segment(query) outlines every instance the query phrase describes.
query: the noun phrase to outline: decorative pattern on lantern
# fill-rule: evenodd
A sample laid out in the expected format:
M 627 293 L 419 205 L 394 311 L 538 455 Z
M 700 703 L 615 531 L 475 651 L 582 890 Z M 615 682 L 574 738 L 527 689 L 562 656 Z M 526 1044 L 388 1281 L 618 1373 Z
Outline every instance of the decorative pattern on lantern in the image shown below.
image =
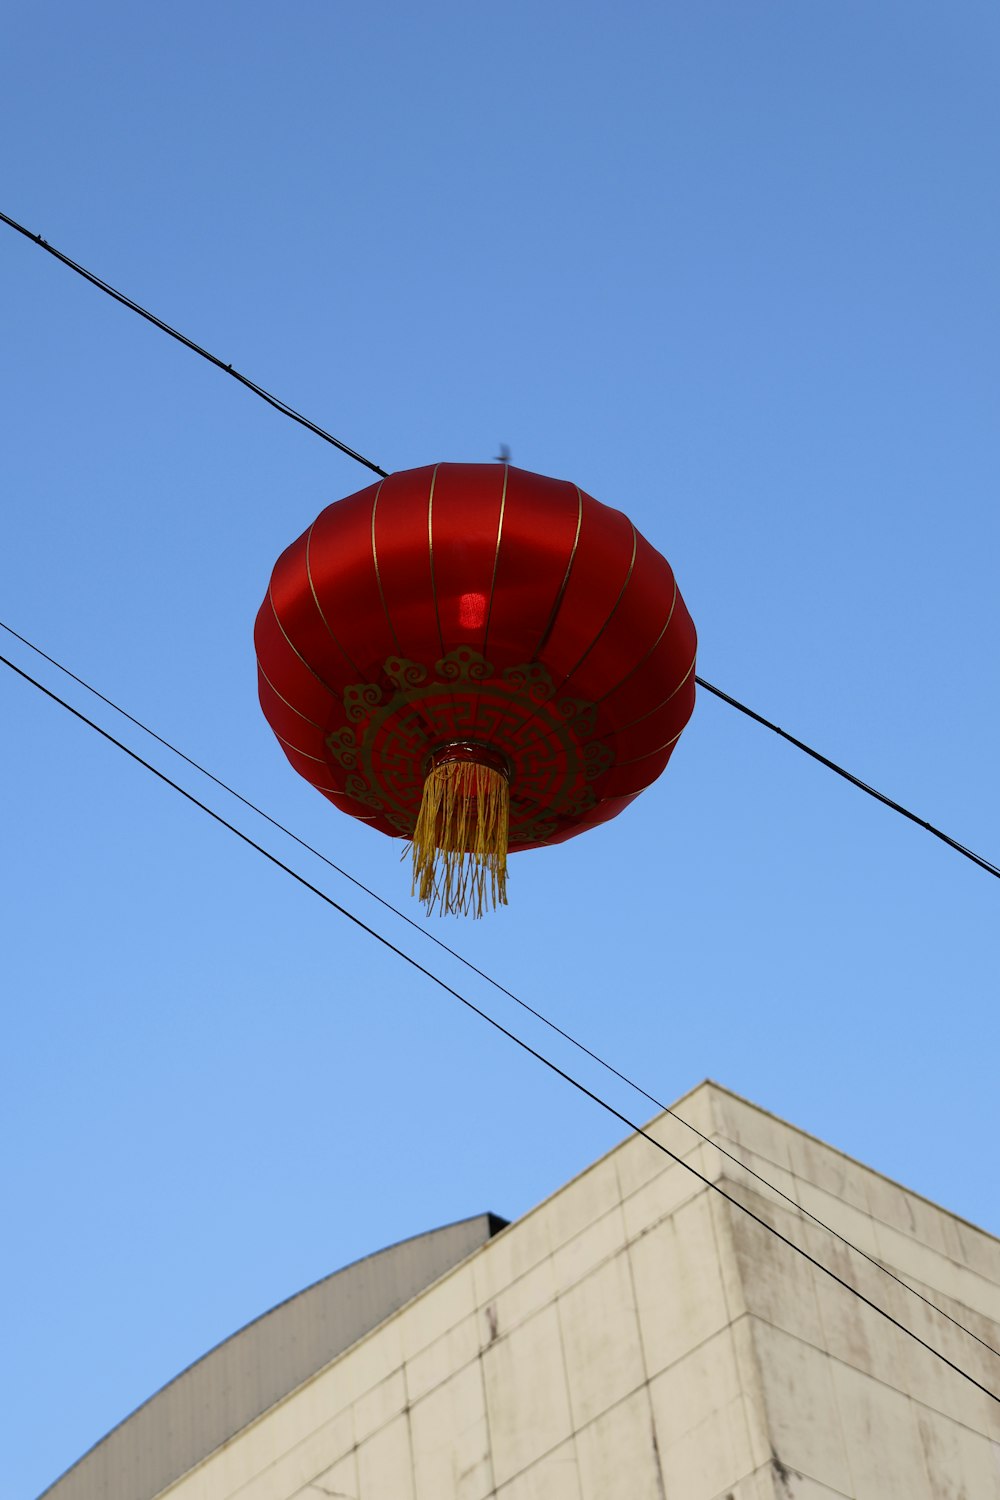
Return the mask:
M 625 517 L 567 483 L 504 465 L 440 464 L 397 473 L 329 507 L 278 560 L 255 629 L 261 706 L 290 763 L 338 808 L 412 845 L 414 889 L 429 910 L 474 912 L 506 901 L 506 854 L 562 841 L 615 816 L 662 772 L 693 709 L 696 635 L 669 566 Z

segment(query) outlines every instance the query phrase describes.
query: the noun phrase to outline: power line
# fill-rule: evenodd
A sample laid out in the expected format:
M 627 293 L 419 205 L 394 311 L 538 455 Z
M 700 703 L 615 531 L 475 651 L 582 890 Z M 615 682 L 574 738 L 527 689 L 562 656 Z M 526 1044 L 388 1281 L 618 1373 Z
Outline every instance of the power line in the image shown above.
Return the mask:
M 51 255 L 94 286 L 233 378 L 283 415 L 294 421 L 381 477 L 387 477 L 387 471 L 348 446 L 323 428 L 204 348 L 83 266 L 0 210 L 0 220 Z
M 608 1071 L 712 1145 L 789 1202 L 795 1201 L 680 1116 L 530 1005 L 423 928 L 221 780 L 2 622 L 4 629 L 217 784 L 425 936 Z M 387 472 L 283 401 L 186 336 L 2 211 L 0 220 L 31 241 L 100 290 L 241 383 L 269 405 L 383 478 Z M 1000 878 L 1000 868 L 760 714 L 699 676 L 695 678 L 698 685 L 782 738 L 876 800 L 916 824 L 989 873 Z M 997 1355 L 990 1345 L 879 1262 L 808 1211 L 799 1210 L 877 1267 Z
M 415 922 L 221 780 L 1 621 L 5 630 L 278 829 L 433 942 L 594 1061 L 715 1148 L 824 1229 L 995 1354 L 999 1352 L 868 1253 L 852 1243 L 678 1114 L 544 1015 Z M 383 478 L 386 471 L 80 264 L 0 210 L 0 219 L 100 290 L 241 383 L 269 405 Z M 358 925 L 416 967 L 516 1043 L 647 1139 L 646 1132 L 528 1045 L 356 917 L 93 722 L 1 655 L 0 661 L 85 722 Z M 864 792 L 921 827 L 992 875 L 1000 877 L 998 867 L 744 704 L 698 676 L 697 684 L 781 737 Z M 656 1146 L 794 1248 L 799 1248 L 654 1139 Z M 845 1282 L 840 1282 L 893 1323 L 897 1321 Z M 896 1325 L 920 1343 L 925 1342 L 901 1324 Z M 814 1261 L 819 1268 L 840 1281 L 829 1269 Z M 924 1345 L 948 1364 L 952 1364 L 929 1345 Z M 979 1384 L 953 1364 L 952 1369 Z
M 215 775 L 193 760 L 175 745 L 163 738 L 116 703 L 98 691 L 61 664 L 32 643 L 0 620 L 0 625 L 11 634 L 50 663 L 96 696 L 137 727 L 184 760 L 227 792 L 242 802 L 259 816 L 263 817 L 287 837 L 292 838 L 302 847 L 323 861 L 346 880 L 350 880 L 359 889 L 377 901 L 405 922 L 441 948 L 452 957 L 465 966 L 512 1001 L 553 1031 L 578 1050 L 611 1073 L 647 1100 L 674 1118 L 687 1128 L 700 1136 L 732 1160 L 744 1168 L 745 1172 L 749 1173 L 773 1191 L 791 1203 L 796 1203 L 789 1196 L 752 1169 L 744 1164 L 716 1142 L 704 1136 L 702 1132 L 679 1116 L 668 1106 L 631 1080 L 611 1064 L 599 1056 L 551 1020 L 505 987 L 476 966 L 439 939 L 429 933 L 393 905 L 352 875 L 328 858 L 289 829 L 284 826 L 259 807 L 254 804 Z M 281 414 L 298 423 L 305 428 L 350 458 L 354 459 L 374 472 L 385 477 L 385 470 L 366 458 L 322 428 L 278 398 L 248 378 L 232 368 L 209 351 L 197 344 L 164 321 L 144 308 L 97 276 L 74 261 L 70 257 L 47 242 L 39 234 L 35 234 L 7 214 L 0 210 L 0 219 L 32 243 L 38 246 L 62 264 L 67 267 L 99 290 L 136 314 L 143 318 L 156 327 L 200 356 L 225 374 L 229 375 L 256 395 Z M 809 745 L 785 729 L 781 729 L 780 724 L 776 724 L 749 706 L 714 685 L 701 676 L 696 676 L 696 682 L 702 687 L 740 712 L 778 735 L 819 762 L 851 784 L 890 808 L 936 837 L 980 867 L 988 873 L 1000 878 L 1000 867 L 968 847 L 925 819 L 884 793 L 878 790 L 836 762 Z M 842 1235 L 805 1209 L 800 1209 L 830 1234 L 835 1236 L 857 1254 L 868 1260 L 911 1292 L 913 1296 L 917 1296 L 964 1331 L 996 1355 L 997 1351 L 969 1329 L 966 1328 L 942 1308 L 937 1308 L 935 1304 L 899 1277 L 881 1262 L 857 1246 L 853 1245 Z
M 655 1148 L 804 1259 L 999 1405 L 1000 1396 L 906 1325 L 731 1194 L 562 1067 L 486 1012 L 424 965 L 194 795 L 11 660 L 0 654 L 0 662 L 186 799 L 369 936 L 389 950 L 534 1059 L 632 1131 L 650 1142 Z
M 424 927 L 231 786 L 5 622 L 0 620 L 3 630 L 260 817 L 425 938 L 506 997 L 568 1043 L 699 1138 L 821 1228 L 997 1357 L 1000 1351 L 878 1259 L 853 1242 L 718 1142 L 503 984 Z
M 232 377 L 277 410 L 381 477 L 387 477 L 387 471 L 351 448 L 317 424 L 158 317 L 5 213 L 0 210 L 0 220 L 51 255 L 93 285 Z M 696 676 L 697 684 L 787 741 L 872 797 L 929 832 L 988 873 L 1000 878 L 1000 868 L 892 799 L 872 787 L 808 745 L 715 686 Z
M 859 778 L 815 749 L 733 697 L 696 675 L 695 682 L 700 686 L 762 726 L 767 728 L 859 789 L 931 834 L 993 876 L 1000 878 L 1000 867 L 976 853 L 940 829 Z

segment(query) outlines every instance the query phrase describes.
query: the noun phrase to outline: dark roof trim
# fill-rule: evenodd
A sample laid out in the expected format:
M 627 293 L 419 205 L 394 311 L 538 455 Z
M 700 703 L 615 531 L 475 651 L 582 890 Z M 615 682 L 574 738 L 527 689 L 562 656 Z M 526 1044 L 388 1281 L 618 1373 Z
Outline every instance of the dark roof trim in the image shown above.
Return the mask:
M 102 1439 L 44 1493 L 45 1500 L 151 1500 L 476 1250 L 507 1224 L 494 1214 L 482 1214 L 414 1237 L 362 1259 L 313 1284 L 244 1327 L 182 1372 Z

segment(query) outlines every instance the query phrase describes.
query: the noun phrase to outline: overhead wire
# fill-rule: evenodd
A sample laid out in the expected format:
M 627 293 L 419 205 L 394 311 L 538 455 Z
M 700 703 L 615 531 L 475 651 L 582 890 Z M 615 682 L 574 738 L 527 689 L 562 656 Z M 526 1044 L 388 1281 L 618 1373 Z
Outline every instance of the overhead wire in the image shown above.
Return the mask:
M 96 287 L 236 380 L 282 414 L 302 426 L 381 477 L 388 477 L 387 471 L 349 446 L 320 426 L 167 323 L 0 209 L 0 220 Z M 1000 867 L 975 852 L 937 827 L 862 780 L 790 733 L 697 675 L 695 682 L 710 693 L 781 737 L 856 787 L 931 834 L 990 874 L 1000 879 Z
M 240 792 L 0 618 L 0 628 L 38 656 L 279 831 L 438 948 L 624 1084 L 792 1206 L 800 1216 L 804 1216 L 997 1357 L 1000 1351 L 874 1256 L 856 1244 L 716 1140 L 528 1002 L 426 928 Z
M 814 1267 L 997 1404 L 1000 1396 L 895 1316 L 706 1175 L 614 1105 L 487 1012 L 398 945 L 176 781 L 9 658 L 0 653 L 0 663 L 95 732 L 269 861 L 363 932 L 390 951 L 535 1060 L 639 1136 L 650 1142 L 655 1148 Z
M 387 477 L 387 471 L 346 444 L 322 427 L 215 355 L 52 245 L 42 237 L 0 210 L 0 220 L 38 246 L 105 294 L 141 317 L 234 379 L 276 410 L 381 477 Z
M 808 744 L 703 678 L 695 676 L 696 684 L 762 726 L 768 729 L 845 780 L 852 785 L 931 834 L 993 876 L 1000 878 L 1000 867 L 975 852 L 917 814 L 867 783 Z
M 381 904 L 517 1004 L 598 1064 L 739 1165 L 747 1172 L 787 1201 L 826 1231 L 840 1240 L 849 1248 L 869 1261 L 913 1294 L 995 1354 L 1000 1353 L 969 1329 L 872 1256 L 852 1243 L 801 1205 L 714 1140 L 706 1135 L 628 1077 L 500 983 L 412 920 L 379 895 L 292 832 L 179 749 L 50 656 L 9 626 L 0 622 L 6 631 L 52 664 L 121 715 L 219 786 L 338 873 Z M 0 209 L 0 220 L 38 246 L 94 286 L 236 380 L 275 409 L 378 475 L 385 477 L 387 472 L 282 400 L 244 375 L 178 330 L 52 245 L 39 234 L 34 233 Z M 861 790 L 929 832 L 988 873 L 1000 877 L 1000 868 L 929 822 L 862 780 L 815 749 L 704 679 L 696 677 L 697 684 L 764 727 L 769 729 Z M 83 715 L 77 715 L 143 764 L 186 796 L 191 796 L 146 762 Z M 78 712 L 5 658 L 0 657 L 3 662 L 73 712 Z M 214 817 L 219 816 L 195 798 L 190 798 Z M 275 858 L 251 840 L 246 840 L 269 858 Z M 219 819 L 241 837 L 246 837 L 225 820 Z M 301 878 L 279 861 L 275 861 L 297 878 Z M 330 899 L 307 882 L 302 881 L 326 899 Z M 357 921 L 346 909 L 336 907 L 346 915 Z M 632 1128 L 644 1133 L 627 1120 Z

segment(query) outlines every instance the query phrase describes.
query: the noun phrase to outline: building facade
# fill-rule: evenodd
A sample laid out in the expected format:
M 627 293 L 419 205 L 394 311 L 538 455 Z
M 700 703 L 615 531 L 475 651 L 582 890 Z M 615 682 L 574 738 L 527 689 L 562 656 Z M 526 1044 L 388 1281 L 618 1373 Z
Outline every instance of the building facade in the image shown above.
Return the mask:
M 991 1391 L 1000 1391 L 1000 1242 L 713 1083 L 704 1083 L 648 1128 L 679 1162 L 634 1135 L 513 1225 L 487 1214 L 419 1237 L 329 1277 L 242 1330 L 148 1401 L 46 1492 L 46 1500 L 496 1500 L 1000 1500 L 1000 1405 L 852 1294 L 853 1287 Z M 844 1287 L 769 1231 L 769 1225 L 849 1285 Z M 896 1281 L 814 1221 L 820 1220 L 896 1275 Z

